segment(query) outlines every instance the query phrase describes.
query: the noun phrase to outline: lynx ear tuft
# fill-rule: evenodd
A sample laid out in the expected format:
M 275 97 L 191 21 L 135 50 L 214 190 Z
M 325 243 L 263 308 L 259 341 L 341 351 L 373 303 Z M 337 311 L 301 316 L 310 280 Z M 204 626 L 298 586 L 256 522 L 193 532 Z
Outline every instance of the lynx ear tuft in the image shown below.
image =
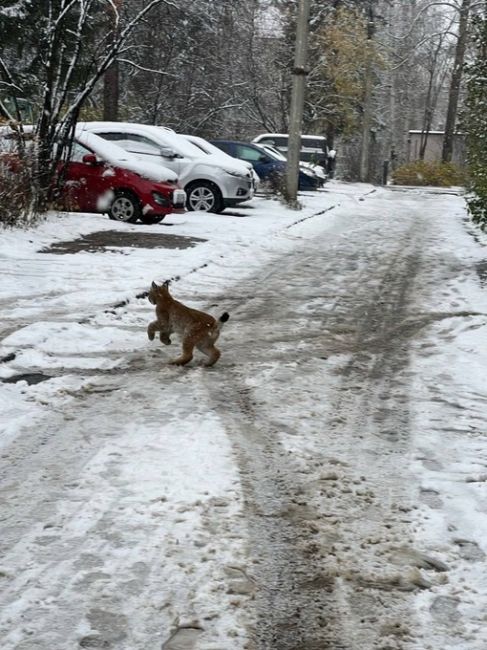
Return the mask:
M 151 287 L 153 288 L 151 289 L 156 289 L 158 288 L 155 282 L 156 281 L 153 281 Z
M 171 282 L 171 280 L 168 280 L 164 281 L 164 282 L 162 286 L 166 288 L 168 288 Z

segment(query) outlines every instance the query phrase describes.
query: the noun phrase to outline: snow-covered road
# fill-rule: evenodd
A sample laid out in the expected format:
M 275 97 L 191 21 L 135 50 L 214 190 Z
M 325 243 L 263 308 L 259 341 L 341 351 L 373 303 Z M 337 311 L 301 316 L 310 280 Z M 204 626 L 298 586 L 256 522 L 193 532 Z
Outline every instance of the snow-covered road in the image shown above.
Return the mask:
M 486 650 L 487 554 L 487 386 L 487 297 L 483 287 L 486 243 L 466 223 L 462 197 L 428 190 L 394 190 L 330 183 L 320 196 L 306 197 L 303 211 L 296 214 L 271 201 L 256 200 L 238 216 L 179 215 L 164 232 L 208 240 L 186 250 L 132 250 L 56 255 L 36 252 L 42 245 L 114 226 L 101 218 L 64 216 L 30 233 L 8 233 L 0 251 L 2 329 L 0 377 L 8 379 L 23 373 L 43 373 L 52 379 L 29 387 L 25 382 L 0 384 L 1 425 L 0 637 L 2 650 L 72 650 L 79 647 L 128 650 Z M 164 365 L 175 351 L 144 339 L 153 308 L 138 296 L 152 280 L 177 276 L 172 292 L 186 303 L 218 314 L 225 309 L 232 315 L 219 341 L 223 356 L 213 370 L 204 369 L 197 360 L 184 369 Z

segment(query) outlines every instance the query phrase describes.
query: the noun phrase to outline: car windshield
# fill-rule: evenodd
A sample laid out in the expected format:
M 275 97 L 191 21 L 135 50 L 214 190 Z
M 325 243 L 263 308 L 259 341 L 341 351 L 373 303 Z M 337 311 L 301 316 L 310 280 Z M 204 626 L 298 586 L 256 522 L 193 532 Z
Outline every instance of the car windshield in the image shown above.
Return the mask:
M 200 149 L 207 154 L 222 154 L 222 150 L 216 146 L 204 139 L 196 136 L 185 136 L 192 144 Z
M 308 148 L 320 151 L 321 152 L 326 151 L 326 140 L 323 138 L 316 138 L 308 136 L 301 136 L 301 146 L 304 148 Z
M 288 145 L 288 137 L 284 135 L 269 135 L 259 140 L 259 145 L 267 145 L 286 149 Z
M 274 147 L 269 145 L 261 145 L 264 150 L 268 153 L 274 158 L 278 160 L 284 161 L 288 160 L 284 154 Z
M 78 143 L 88 148 L 93 152 L 101 159 L 106 161 L 114 165 L 126 166 L 126 164 L 138 160 L 135 156 L 129 152 L 113 143 L 93 133 L 79 129 L 76 133 Z
M 169 147 L 176 152 L 188 158 L 201 158 L 201 154 L 202 152 L 200 148 L 188 140 L 184 136 L 169 131 L 163 127 L 153 127 L 158 130 L 159 142 L 165 146 Z
M 78 142 L 74 141 L 71 148 L 70 154 L 70 158 L 69 158 L 71 162 L 83 162 L 83 157 L 88 154 L 93 154 L 93 151 L 92 151 L 83 145 Z
M 208 155 L 211 153 L 210 151 L 205 149 L 200 143 L 192 140 L 190 140 L 190 142 L 200 149 L 202 152 Z
M 271 147 L 270 149 L 265 146 L 259 145 L 255 145 L 263 154 L 272 159 L 282 161 L 282 159 Z

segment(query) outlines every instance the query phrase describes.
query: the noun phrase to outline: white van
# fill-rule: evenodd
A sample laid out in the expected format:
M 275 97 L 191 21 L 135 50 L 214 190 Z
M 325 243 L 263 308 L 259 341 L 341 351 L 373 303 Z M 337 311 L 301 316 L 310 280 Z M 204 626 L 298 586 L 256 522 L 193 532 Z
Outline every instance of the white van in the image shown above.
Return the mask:
M 245 168 L 231 160 L 225 161 L 215 154 L 205 154 L 197 147 L 182 136 L 167 128 L 158 126 L 128 123 L 110 122 L 79 123 L 78 127 L 94 133 L 145 160 L 157 163 L 174 171 L 178 175 L 180 183 L 187 193 L 187 209 L 211 212 L 218 212 L 252 198 L 254 193 L 251 173 Z
M 326 164 L 328 153 L 326 139 L 324 136 L 310 135 L 301 135 L 301 142 L 300 161 L 320 165 L 326 168 Z M 257 136 L 251 141 L 256 144 L 273 146 L 287 156 L 289 135 L 281 133 L 266 133 Z

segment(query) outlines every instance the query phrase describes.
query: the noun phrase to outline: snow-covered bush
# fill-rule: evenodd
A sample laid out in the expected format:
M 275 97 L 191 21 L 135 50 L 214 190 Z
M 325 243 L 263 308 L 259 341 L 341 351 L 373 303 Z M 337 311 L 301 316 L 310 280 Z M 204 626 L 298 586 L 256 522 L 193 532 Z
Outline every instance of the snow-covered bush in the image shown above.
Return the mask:
M 397 185 L 426 186 L 435 186 L 442 187 L 464 185 L 465 181 L 464 174 L 461 169 L 451 163 L 434 162 L 417 160 L 401 166 L 393 172 L 392 177 L 393 183 Z
M 36 203 L 35 199 L 36 185 L 34 178 L 32 157 L 28 151 L 20 151 L 13 147 L 10 151 L 0 151 L 0 226 L 7 227 L 25 227 L 33 225 L 41 217 L 36 212 L 34 207 Z

